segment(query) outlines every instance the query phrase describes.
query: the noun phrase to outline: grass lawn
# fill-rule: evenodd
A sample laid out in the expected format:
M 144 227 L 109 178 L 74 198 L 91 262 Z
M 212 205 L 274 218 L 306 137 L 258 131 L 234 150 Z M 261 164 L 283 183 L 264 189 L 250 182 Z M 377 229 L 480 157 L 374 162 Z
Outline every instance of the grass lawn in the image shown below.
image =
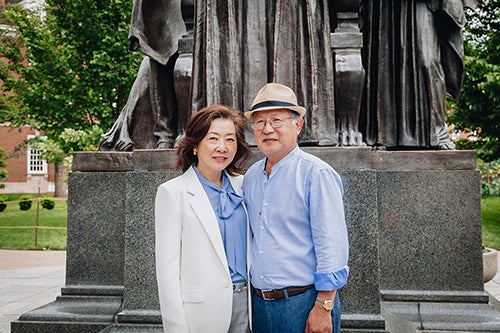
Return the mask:
M 493 248 L 500 250 L 500 196 L 488 196 L 483 198 L 481 202 L 483 235 L 483 241 L 485 246 Z
M 25 211 L 20 210 L 18 202 L 7 202 L 7 206 L 4 211 L 0 212 L 0 249 L 25 250 L 62 250 L 66 249 L 66 242 L 67 208 L 67 204 L 66 200 L 55 200 L 55 207 L 50 210 L 44 209 L 40 204 L 38 212 L 38 236 L 36 230 L 37 202 L 34 198 L 30 209 Z M 11 195 L 7 200 L 16 200 Z
M 66 248 L 67 203 L 66 200 L 56 200 L 54 209 L 50 210 L 39 208 L 39 227 L 38 231 L 37 246 L 35 243 L 36 208 L 37 204 L 34 199 L 31 209 L 24 211 L 20 210 L 18 203 L 8 203 L 6 209 L 0 213 L 0 249 L 33 250 L 47 249 L 56 250 L 62 250 Z M 500 250 L 500 196 L 489 196 L 483 198 L 481 202 L 482 210 L 483 241 L 486 246 Z M 15 198 L 9 197 L 8 200 L 12 200 Z

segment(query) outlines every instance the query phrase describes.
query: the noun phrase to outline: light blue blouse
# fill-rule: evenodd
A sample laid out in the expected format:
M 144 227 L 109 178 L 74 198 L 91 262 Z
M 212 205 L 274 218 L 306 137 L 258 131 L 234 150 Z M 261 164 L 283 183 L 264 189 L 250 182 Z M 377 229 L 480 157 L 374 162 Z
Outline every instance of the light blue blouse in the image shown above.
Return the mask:
M 223 173 L 222 182 L 222 188 L 218 187 L 203 176 L 195 165 L 194 169 L 210 201 L 216 215 L 225 250 L 232 281 L 235 283 L 245 282 L 247 278 L 246 261 L 247 241 L 246 213 L 242 205 L 243 198 L 234 191 L 226 173 Z

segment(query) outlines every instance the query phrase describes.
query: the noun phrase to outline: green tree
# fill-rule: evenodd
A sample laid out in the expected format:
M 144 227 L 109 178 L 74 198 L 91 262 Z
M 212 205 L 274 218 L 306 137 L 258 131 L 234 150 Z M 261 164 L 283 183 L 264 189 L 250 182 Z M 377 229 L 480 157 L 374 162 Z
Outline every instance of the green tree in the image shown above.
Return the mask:
M 38 9 L 27 9 L 18 4 L 6 6 L 5 18 L 10 24 L 10 28 L 0 32 L 0 57 L 7 61 L 0 61 L 0 123 L 7 122 L 14 126 L 28 125 L 43 132 L 48 139 L 43 143 L 39 143 L 44 151 L 44 159 L 56 164 L 56 195 L 60 195 L 66 168 L 62 162 L 75 150 L 96 149 L 96 134 L 110 128 L 125 104 L 142 57 L 140 52 L 133 53 L 128 50 L 128 32 L 132 7 L 132 0 L 45 0 L 45 5 Z M 76 142 L 82 138 L 89 141 L 84 143 Z
M 448 117 L 448 121 L 455 125 L 456 130 L 473 131 L 477 133 L 477 141 L 460 140 L 457 144 L 458 148 L 476 149 L 478 156 L 485 161 L 492 161 L 500 158 L 500 36 L 499 32 L 500 24 L 500 0 L 484 0 L 479 10 L 468 12 L 468 25 L 464 33 L 465 41 L 465 74 L 464 83 L 460 97 L 457 101 L 451 102 L 453 113 Z
M 9 157 L 5 154 L 4 149 L 0 148 L 0 181 L 4 181 L 7 180 L 9 175 L 7 170 L 4 169 L 6 165 L 6 164 L 5 160 Z M 0 189 L 5 188 L 5 184 L 0 184 Z
M 5 82 L 0 88 L 0 122 L 10 122 L 13 126 L 29 125 L 44 132 L 47 137 L 57 142 L 64 129 L 87 130 L 97 125 L 104 129 L 110 128 L 124 105 L 130 88 L 135 77 L 142 55 L 128 51 L 128 32 L 132 7 L 132 0 L 46 0 L 46 5 L 40 10 L 30 10 L 18 5 L 8 5 L 5 12 L 6 18 L 11 24 L 11 30 L 0 32 L 0 56 L 8 60 L 0 63 L 0 79 Z

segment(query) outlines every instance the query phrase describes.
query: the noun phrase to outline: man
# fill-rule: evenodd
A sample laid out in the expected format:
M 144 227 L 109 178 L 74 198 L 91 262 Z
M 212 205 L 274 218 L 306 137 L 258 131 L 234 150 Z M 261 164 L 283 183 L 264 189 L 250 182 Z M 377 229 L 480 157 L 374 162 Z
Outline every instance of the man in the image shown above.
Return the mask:
M 342 199 L 343 189 L 340 177 L 327 163 L 312 155 L 304 152 L 298 147 L 297 138 L 304 123 L 305 107 L 298 106 L 295 92 L 282 84 L 268 83 L 259 91 L 250 110 L 244 114 L 251 122 L 257 147 L 267 156 L 249 168 L 245 176 L 243 189 L 249 212 L 251 229 L 253 235 L 251 254 L 251 275 L 253 311 L 253 332 L 340 332 L 340 319 L 341 307 L 337 290 L 346 284 L 348 276 L 348 240 Z

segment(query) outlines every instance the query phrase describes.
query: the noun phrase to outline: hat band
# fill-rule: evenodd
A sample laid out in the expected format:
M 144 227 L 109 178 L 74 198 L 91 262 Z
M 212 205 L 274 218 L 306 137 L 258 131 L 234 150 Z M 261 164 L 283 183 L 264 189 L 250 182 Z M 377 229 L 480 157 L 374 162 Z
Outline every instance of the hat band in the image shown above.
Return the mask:
M 298 107 L 295 104 L 281 101 L 274 101 L 270 100 L 272 101 L 266 101 L 258 103 L 252 106 L 253 107 L 249 110 L 252 111 L 260 108 L 273 107 Z

